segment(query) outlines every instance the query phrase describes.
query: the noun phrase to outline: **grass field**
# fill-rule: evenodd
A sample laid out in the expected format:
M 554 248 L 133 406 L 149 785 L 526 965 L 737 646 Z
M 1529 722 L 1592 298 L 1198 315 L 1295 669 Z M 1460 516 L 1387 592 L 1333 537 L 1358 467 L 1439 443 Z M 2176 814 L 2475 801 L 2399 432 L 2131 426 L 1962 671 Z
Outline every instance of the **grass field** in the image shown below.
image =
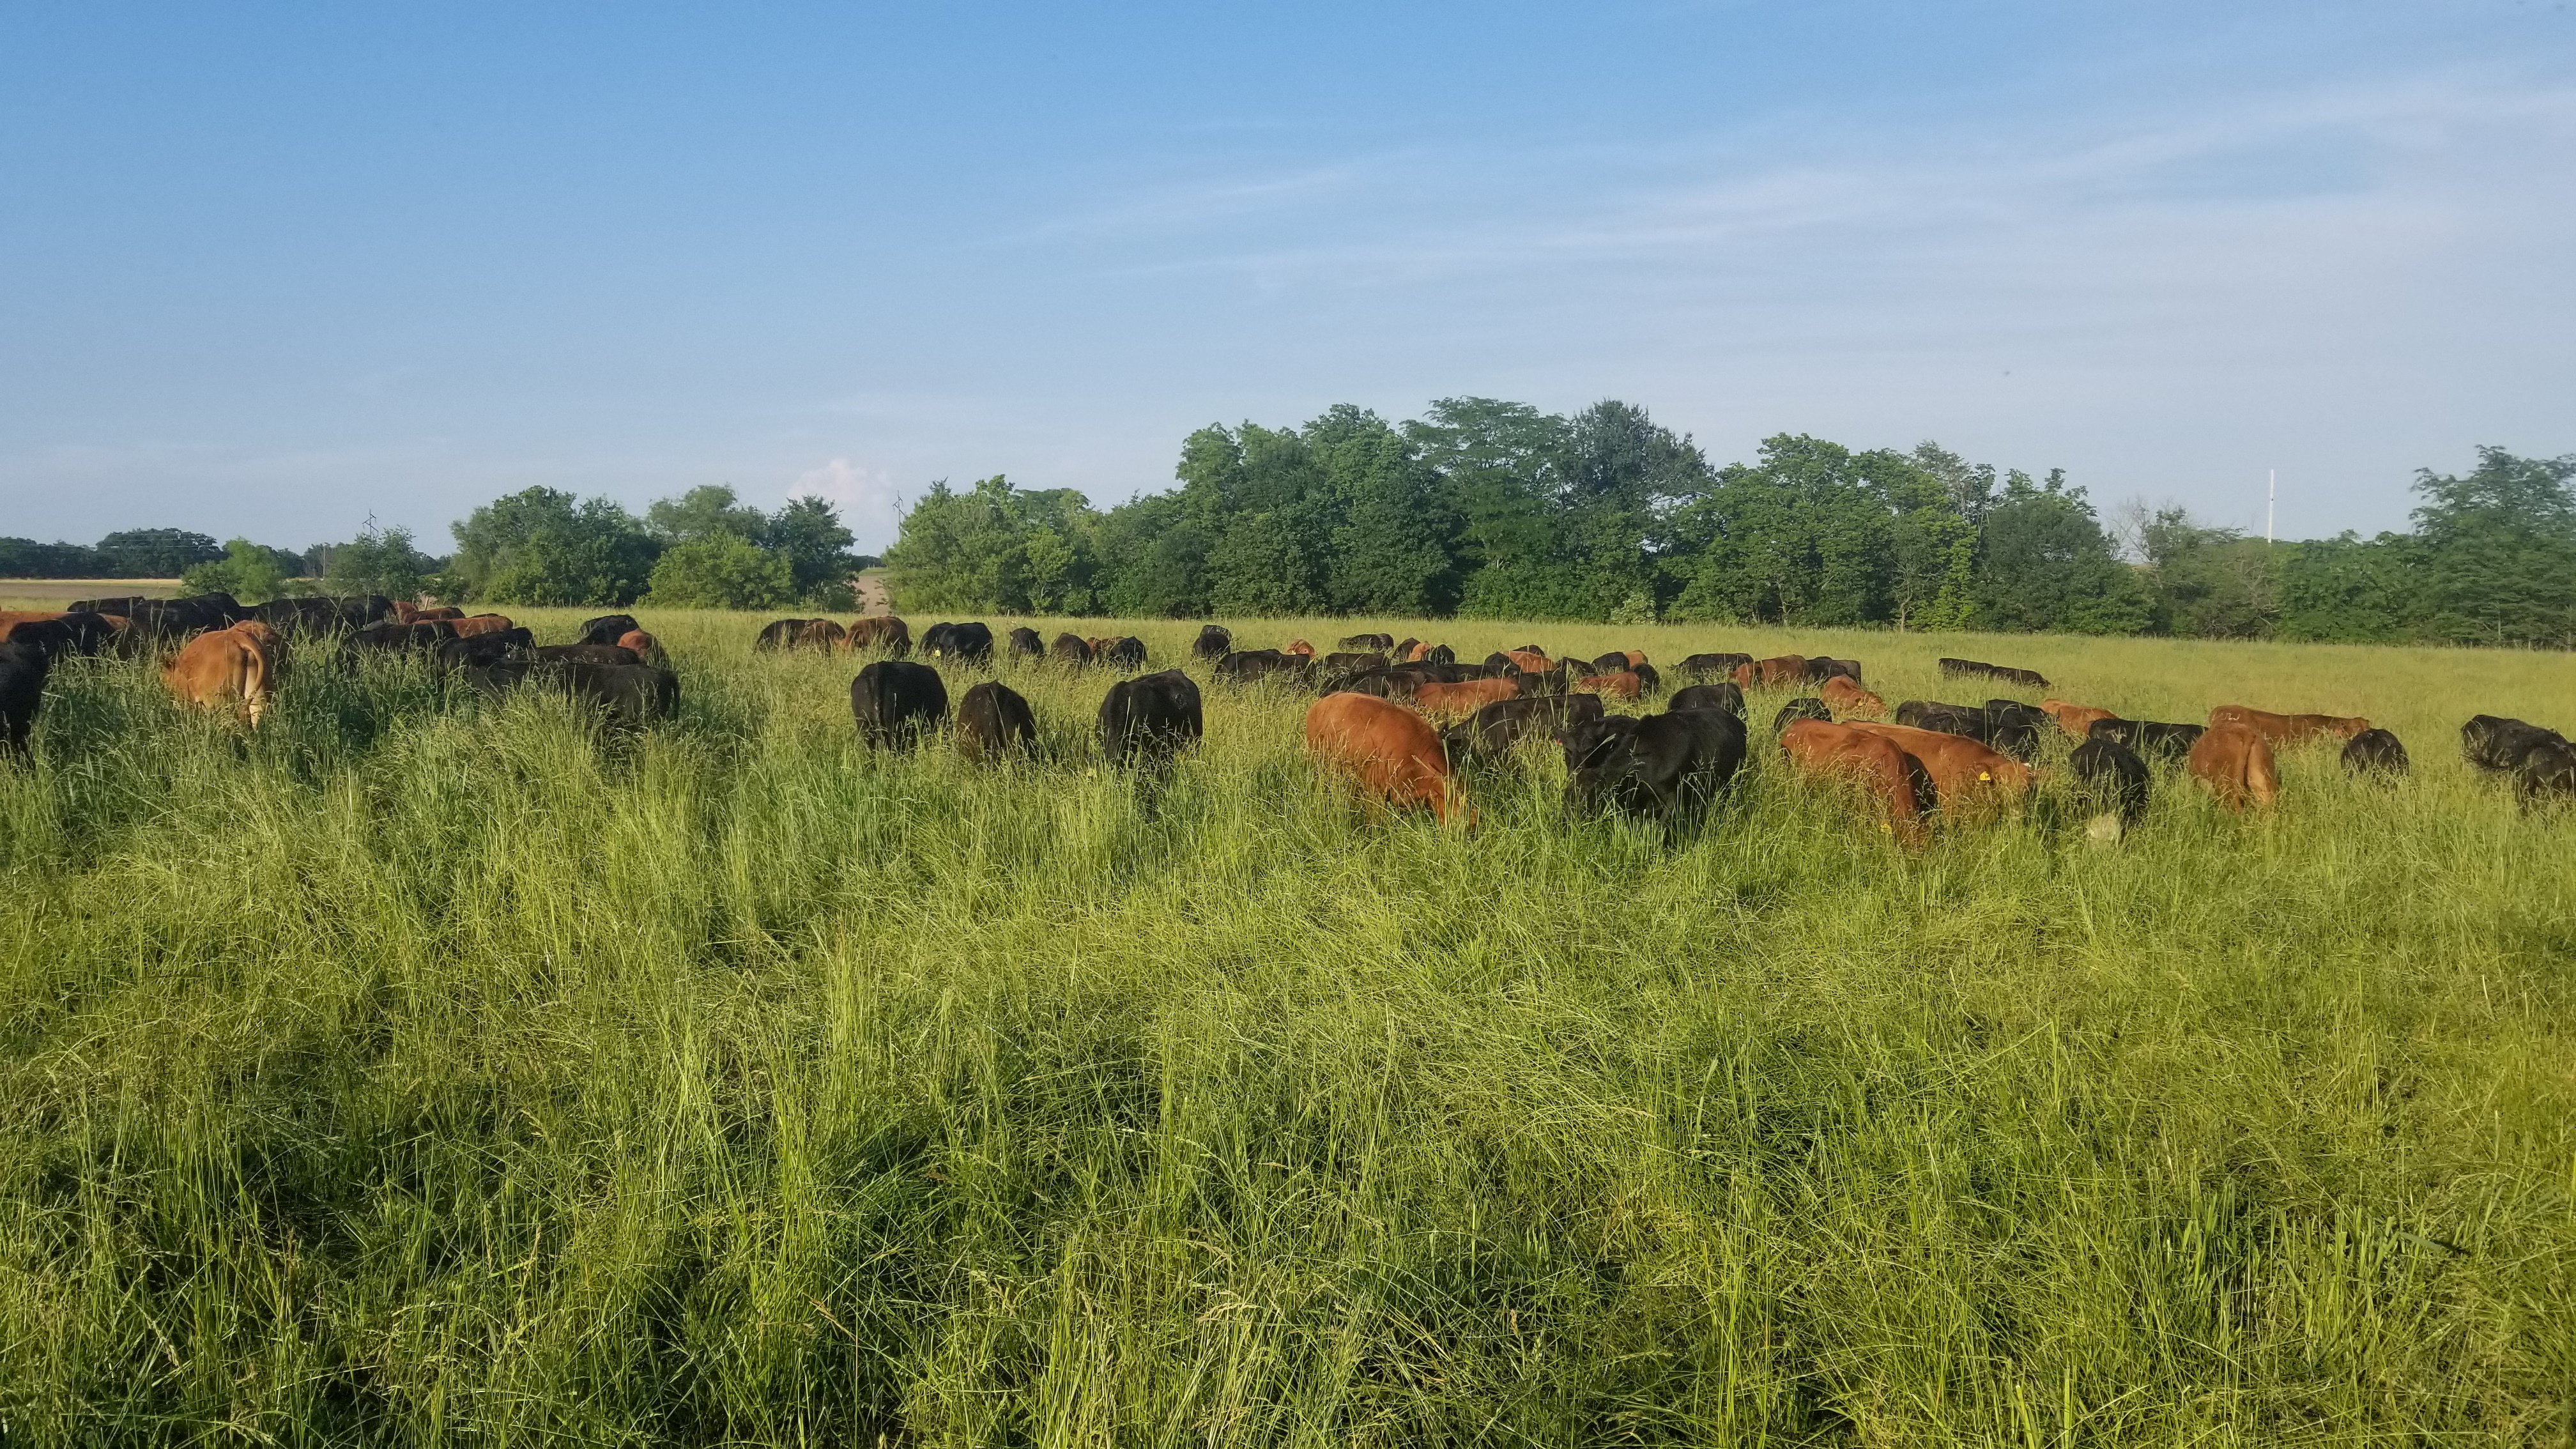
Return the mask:
M 491 708 L 419 669 L 301 667 L 256 740 L 174 713 L 144 664 L 81 660 L 60 671 L 32 764 L 0 769 L 0 1443 L 569 1444 L 2568 1444 L 2576 1433 L 2576 817 L 2527 816 L 2457 759 L 2456 725 L 2481 710 L 2576 726 L 2576 661 L 2561 654 L 1386 621 L 1460 646 L 1850 654 L 1885 697 L 1980 698 L 1933 677 L 1942 652 L 2040 668 L 2072 699 L 2187 721 L 2219 702 L 2368 715 L 2402 735 L 2418 767 L 2396 787 L 2347 783 L 2327 749 L 2287 752 L 2282 809 L 2234 819 L 2168 778 L 2143 829 L 2108 853 L 2041 817 L 1941 830 L 1919 853 L 1787 778 L 1757 729 L 1756 768 L 1687 839 L 1613 822 L 1557 823 L 1561 766 L 1538 752 L 1475 783 L 1477 830 L 1369 811 L 1299 756 L 1300 695 L 1208 689 L 1207 743 L 1158 781 L 1098 769 L 1085 744 L 1106 675 L 1003 666 L 1038 709 L 1050 761 L 979 770 L 946 748 L 872 757 L 853 742 L 846 659 L 754 657 L 748 616 L 645 614 L 684 677 L 679 721 L 608 741 L 542 700 Z M 1374 625 L 1239 623 L 1246 645 Z M 1180 659 L 1195 624 L 1139 623 L 1158 662 Z

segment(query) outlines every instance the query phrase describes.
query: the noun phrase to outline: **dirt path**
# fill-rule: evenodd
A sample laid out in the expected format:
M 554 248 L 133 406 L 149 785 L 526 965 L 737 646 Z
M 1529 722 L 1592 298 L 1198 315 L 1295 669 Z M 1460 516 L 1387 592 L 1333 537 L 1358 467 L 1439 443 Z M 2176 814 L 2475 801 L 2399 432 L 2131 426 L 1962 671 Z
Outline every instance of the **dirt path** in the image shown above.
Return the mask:
M 856 582 L 860 616 L 865 617 L 878 617 L 891 616 L 893 612 L 891 597 L 882 575 L 871 573 L 862 573 Z

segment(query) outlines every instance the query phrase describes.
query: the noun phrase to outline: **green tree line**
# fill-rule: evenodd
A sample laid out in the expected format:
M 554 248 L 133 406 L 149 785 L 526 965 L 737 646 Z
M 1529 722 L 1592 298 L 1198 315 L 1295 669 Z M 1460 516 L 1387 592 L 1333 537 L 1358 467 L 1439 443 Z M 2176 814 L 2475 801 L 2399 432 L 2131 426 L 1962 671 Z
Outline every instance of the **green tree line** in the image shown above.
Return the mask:
M 1400 425 L 1345 404 L 1299 427 L 1209 426 L 1183 440 L 1174 487 L 1099 511 L 1074 490 L 1022 490 L 998 475 L 959 489 L 936 483 L 908 509 L 887 559 L 900 605 L 921 611 L 1156 616 L 1351 614 L 1641 622 L 1651 620 L 2570 646 L 2576 632 L 2576 458 L 2529 459 L 2487 447 L 2468 476 L 2419 474 L 2412 532 L 2268 544 L 2164 508 L 2104 521 L 2084 491 L 2055 469 L 2042 476 L 1970 462 L 1935 444 L 1866 451 L 1799 434 L 1769 438 L 1751 462 L 1713 466 L 1696 445 L 1629 404 L 1608 400 L 1571 417 L 1491 399 L 1448 399 Z

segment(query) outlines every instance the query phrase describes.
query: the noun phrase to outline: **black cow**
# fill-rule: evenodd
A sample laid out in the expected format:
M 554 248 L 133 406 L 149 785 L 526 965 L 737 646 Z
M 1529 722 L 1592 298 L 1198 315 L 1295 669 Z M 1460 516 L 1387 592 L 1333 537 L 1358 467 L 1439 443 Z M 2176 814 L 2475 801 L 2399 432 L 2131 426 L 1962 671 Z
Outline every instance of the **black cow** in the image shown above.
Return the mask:
M 1641 662 L 1632 666 L 1632 670 L 1639 678 L 1642 690 L 1646 692 L 1659 691 L 1662 687 L 1659 671 L 1650 663 Z
M 68 647 L 48 650 L 58 659 L 65 653 L 86 656 L 101 654 L 113 648 L 122 636 L 123 630 L 111 616 L 93 611 L 74 611 L 65 613 L 46 623 L 56 626 Z M 30 626 L 21 623 L 11 637 L 23 632 Z
M 2183 761 L 2205 730 L 2203 725 L 2115 719 L 2095 720 L 2088 728 L 2088 739 L 2105 740 L 2125 746 L 2143 754 L 2151 754 L 2170 762 Z
M 2409 774 L 2410 764 L 2406 750 L 2397 736 L 2389 730 L 2374 727 L 2361 732 L 2348 741 L 2342 752 L 2341 761 L 2346 773 L 2401 775 Z
M 1753 655 L 1742 653 L 1700 653 L 1686 657 L 1678 667 L 1682 675 L 1704 677 L 1728 677 L 1737 666 L 1754 663 Z
M 1397 642 L 1392 634 L 1376 633 L 1364 633 L 1345 637 L 1339 641 L 1339 648 L 1348 651 L 1391 651 Z
M 1485 667 L 1499 671 L 1516 669 L 1518 667 L 1506 652 L 1497 651 L 1489 654 L 1483 662 Z
M 626 633 L 638 631 L 641 626 L 632 615 L 619 613 L 594 618 L 583 622 L 574 642 L 581 644 L 606 645 L 614 646 Z
M 1321 664 L 1328 675 L 1344 675 L 1367 669 L 1385 668 L 1389 662 L 1384 654 L 1373 652 L 1335 652 L 1324 657 Z
M 989 681 L 973 685 L 962 697 L 958 706 L 959 740 L 962 751 L 972 759 L 995 762 L 1014 750 L 1024 754 L 1035 754 L 1037 738 L 1033 712 L 1024 697 L 1001 683 Z
M 316 597 L 273 598 L 253 607 L 252 617 L 282 634 L 318 634 L 343 632 L 344 617 L 335 600 Z
M 1667 703 L 1668 711 L 1695 709 L 1712 709 L 1733 714 L 1739 719 L 1744 718 L 1746 707 L 1742 689 L 1731 681 L 1691 685 L 1675 691 Z
M 1993 748 L 2026 763 L 2036 759 L 2043 731 L 2052 723 L 2046 714 L 2034 706 L 2008 699 L 1989 699 L 1984 707 L 1987 720 L 1986 742 Z
M 25 756 L 33 725 L 41 705 L 53 654 L 35 641 L 19 637 L 21 630 L 13 630 L 10 638 L 0 641 L 0 752 Z
M 1276 675 L 1304 678 L 1314 666 L 1309 656 L 1286 654 L 1276 650 L 1265 650 L 1229 652 L 1218 662 L 1215 673 L 1218 679 L 1234 683 L 1248 683 Z
M 1895 715 L 1895 724 L 1938 731 L 1990 743 L 1991 720 L 1983 707 L 1908 699 L 1899 703 Z
M 1820 698 L 1810 697 L 1791 698 L 1776 714 L 1771 731 L 1776 737 L 1798 720 L 1815 720 L 1832 722 L 1831 710 Z
M 624 666 L 640 664 L 644 660 L 633 650 L 622 645 L 585 643 L 538 646 L 533 651 L 536 659 L 542 662 L 575 662 L 599 666 Z
M 504 660 L 489 664 L 469 666 L 462 672 L 469 683 L 489 697 L 499 700 L 523 689 L 539 689 L 566 694 L 576 702 L 600 710 L 613 725 L 640 726 L 676 712 L 679 700 L 678 678 L 672 671 L 644 665 L 602 665 L 573 661 L 536 661 Z
M 859 736 L 871 748 L 910 745 L 946 718 L 950 704 L 939 672 L 930 666 L 901 660 L 882 660 L 866 665 L 851 685 L 851 705 Z
M 1118 682 L 1109 689 L 1100 708 L 1098 720 L 1105 755 L 1113 766 L 1160 763 L 1181 748 L 1203 736 L 1201 698 L 1197 685 L 1179 670 L 1168 670 Z
M 1046 642 L 1034 629 L 1021 625 L 1010 630 L 1007 639 L 1007 651 L 1010 655 L 1026 657 L 1043 657 L 1046 652 Z
M 1444 754 L 1453 767 L 1506 752 L 1521 738 L 1536 735 L 1553 735 L 1579 722 L 1604 718 L 1602 699 L 1590 693 L 1516 698 L 1491 702 L 1478 708 L 1470 717 L 1441 731 Z
M 1432 644 L 1425 653 L 1421 663 L 1452 664 L 1457 660 L 1453 647 L 1445 643 Z
M 1053 642 L 1049 652 L 1052 659 L 1059 663 L 1078 666 L 1092 662 L 1092 650 L 1086 640 L 1070 633 L 1060 633 Z
M 1635 717 L 1609 716 L 1568 726 L 1559 732 L 1570 777 L 1563 805 L 1568 818 L 1612 804 L 1631 816 L 1673 823 L 1677 811 L 1695 813 L 1732 780 L 1747 755 L 1743 722 L 1721 711 L 1692 710 Z
M 1423 684 L 1434 682 L 1437 676 L 1432 672 L 1409 667 L 1389 667 L 1365 670 L 1328 679 L 1318 693 L 1325 694 L 1348 692 L 1367 694 L 1391 700 L 1412 700 Z
M 1100 652 L 1099 659 L 1113 667 L 1130 670 L 1142 669 L 1147 664 L 1147 650 L 1141 639 L 1134 636 L 1123 636 L 1113 641 Z
M 966 662 L 989 662 L 992 650 L 992 635 L 988 626 L 980 622 L 937 623 L 923 636 L 922 652 L 933 658 L 953 657 Z
M 1821 685 L 1824 680 L 1835 677 L 1847 678 L 1857 685 L 1863 685 L 1860 661 L 1852 659 L 1839 659 L 1812 655 L 1808 660 L 1808 679 Z
M 2068 763 L 2079 797 L 2088 800 L 2097 814 L 2089 830 L 2098 839 L 2115 840 L 2143 818 L 2150 799 L 2151 782 L 2148 768 L 2135 752 L 2113 740 L 2091 737 L 2072 751 Z
M 2532 751 L 2546 745 L 2568 743 L 2559 732 L 2516 719 L 2481 714 L 2473 717 L 2461 727 L 2463 755 L 2473 765 L 2492 771 L 2515 771 Z
M 158 602 L 149 600 L 145 596 L 118 596 L 75 601 L 69 605 L 69 612 L 92 612 L 130 618 L 135 607 L 146 602 Z
M 441 665 L 459 668 L 483 666 L 507 660 L 525 660 L 534 658 L 535 647 L 531 631 L 522 625 L 510 629 L 484 634 L 454 637 L 440 642 L 434 651 Z
M 1220 660 L 1231 651 L 1231 632 L 1220 626 L 1209 624 L 1202 627 L 1192 646 L 1193 657 L 1203 660 Z
M 2525 808 L 2576 798 L 2576 746 L 2560 739 L 2540 743 L 2523 755 L 2514 772 L 2514 782 L 2517 796 Z
M 354 653 L 402 653 L 433 654 L 445 643 L 458 637 L 452 620 L 424 620 L 411 622 L 385 621 L 355 631 L 345 638 L 344 647 Z
M 167 600 L 144 599 L 136 602 L 128 616 L 130 621 L 129 636 L 140 642 L 162 642 L 183 639 L 200 632 L 228 627 L 235 619 L 222 608 L 199 599 Z
M 1624 651 L 1615 651 L 1598 656 L 1591 662 L 1596 672 L 1618 672 L 1630 669 L 1630 661 Z
M 1964 659 L 1942 658 L 1937 661 L 1940 672 L 1945 675 L 1992 678 L 2034 689 L 2048 689 L 2051 682 L 2035 671 Z
M 805 626 L 817 621 L 804 618 L 785 618 L 773 621 L 763 627 L 755 639 L 754 645 L 755 651 L 766 652 L 795 649 Z M 615 644 L 615 636 L 598 642 Z

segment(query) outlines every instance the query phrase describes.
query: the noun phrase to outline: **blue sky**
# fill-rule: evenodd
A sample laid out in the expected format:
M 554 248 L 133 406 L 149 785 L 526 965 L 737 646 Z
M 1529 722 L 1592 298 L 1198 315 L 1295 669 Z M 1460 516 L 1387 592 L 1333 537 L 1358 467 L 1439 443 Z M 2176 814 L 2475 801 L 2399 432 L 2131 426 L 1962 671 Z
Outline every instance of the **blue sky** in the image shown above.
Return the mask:
M 293 546 L 346 537 L 371 515 L 446 547 L 446 525 L 484 499 L 538 482 L 642 502 L 717 480 L 766 505 L 811 488 L 839 499 L 867 545 L 890 539 L 898 501 L 940 477 L 1079 487 L 1103 504 L 1168 483 L 1181 436 L 1206 422 L 1296 423 L 1341 400 L 1404 418 L 1441 395 L 1497 395 L 1569 410 L 1607 396 L 1639 402 L 1728 462 L 1783 430 L 1899 447 L 1927 438 L 2001 467 L 2064 467 L 2105 506 L 2140 497 L 2260 530 L 2263 470 L 2280 469 L 2284 536 L 2403 526 L 2414 468 L 2464 469 L 2476 444 L 2576 452 L 2576 18 L 2563 3 L 2119 4 L 1027 5 L 128 5 L 0 6 L 0 533 L 74 538 L 164 523 Z

